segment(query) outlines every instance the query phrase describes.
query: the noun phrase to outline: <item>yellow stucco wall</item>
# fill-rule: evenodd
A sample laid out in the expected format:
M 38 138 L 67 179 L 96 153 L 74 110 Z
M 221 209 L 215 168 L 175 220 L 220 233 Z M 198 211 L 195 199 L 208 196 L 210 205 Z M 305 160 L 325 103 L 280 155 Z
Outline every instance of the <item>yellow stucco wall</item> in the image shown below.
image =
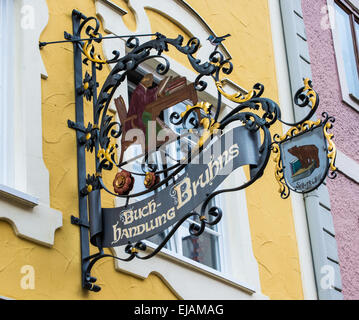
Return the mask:
M 43 157 L 50 174 L 50 188 L 51 206 L 63 213 L 63 227 L 56 232 L 54 248 L 49 249 L 16 237 L 10 225 L 0 221 L 0 271 L 1 295 L 21 299 L 173 299 L 177 298 L 159 277 L 152 275 L 144 281 L 115 271 L 112 259 L 99 262 L 94 269 L 93 275 L 98 278 L 98 283 L 102 288 L 102 292 L 95 294 L 82 291 L 80 281 L 80 257 L 79 232 L 78 228 L 70 224 L 70 215 L 78 215 L 75 132 L 67 128 L 67 119 L 75 119 L 73 81 L 73 52 L 71 44 L 53 45 L 41 51 L 48 75 L 48 80 L 42 80 L 43 115 Z M 262 292 L 273 299 L 303 299 L 297 246 L 292 216 L 290 200 L 283 201 L 277 192 L 278 187 L 274 178 L 271 161 L 263 178 L 246 191 L 254 254 L 259 264 Z M 225 44 L 232 56 L 235 69 L 230 78 L 244 88 L 250 88 L 258 81 L 266 86 L 265 96 L 278 102 L 277 88 L 267 0 L 225 0 L 220 2 L 209 0 L 189 0 L 188 2 L 205 20 L 218 35 L 231 33 L 232 37 L 227 40 Z M 41 37 L 41 41 L 49 41 L 63 38 L 63 31 L 72 32 L 71 13 L 74 7 L 88 16 L 95 15 L 94 0 L 47 0 L 50 15 L 48 25 Z M 36 273 L 36 290 L 23 291 L 20 287 L 20 267 L 28 264 L 34 266 Z M 130 12 L 125 18 L 125 23 L 133 30 L 135 26 L 134 17 L 124 0 L 113 1 Z M 164 26 L 166 19 L 151 11 L 149 14 L 152 26 Z M 107 196 L 103 206 L 111 206 L 114 202 Z M 97 80 L 102 83 L 108 70 L 104 70 Z M 173 33 L 180 31 L 177 26 L 169 24 Z M 91 105 L 86 103 L 85 108 L 92 109 Z M 277 131 L 282 132 L 278 125 Z M 87 118 L 85 123 L 91 120 Z
M 272 159 L 268 165 L 263 178 L 246 190 L 247 200 L 251 230 L 253 250 L 259 266 L 262 291 L 272 299 L 303 299 L 303 294 L 300 271 L 298 252 L 290 200 L 282 200 L 277 192 L 279 186 L 274 178 Z M 265 88 L 264 96 L 278 102 L 278 93 L 268 4 L 268 0 L 245 0 L 221 1 L 219 6 L 219 1 L 203 0 L 188 0 L 187 2 L 199 13 L 219 36 L 229 33 L 233 36 L 226 40 L 225 44 L 232 57 L 235 68 L 230 78 L 243 87 L 249 89 L 257 82 L 264 84 Z M 277 125 L 274 129 L 278 132 L 282 132 L 281 126 Z
M 70 215 L 78 216 L 76 150 L 75 131 L 67 129 L 67 119 L 75 120 L 73 73 L 73 49 L 71 43 L 61 45 L 49 46 L 41 52 L 48 75 L 48 80 L 42 80 L 43 114 L 43 153 L 45 164 L 50 174 L 50 195 L 51 207 L 63 212 L 63 227 L 56 232 L 54 247 L 50 249 L 16 237 L 10 225 L 0 220 L 0 295 L 17 299 L 173 299 L 177 298 L 157 275 L 150 275 L 148 279 L 142 280 L 115 271 L 113 259 L 105 259 L 99 262 L 94 269 L 93 276 L 98 279 L 96 284 L 102 287 L 101 292 L 96 294 L 81 289 L 79 228 L 70 224 Z M 59 1 L 55 0 L 48 0 L 49 16 L 49 22 L 41 37 L 41 40 L 63 39 L 63 30 L 72 33 L 71 13 L 74 8 L 80 9 L 85 15 L 91 16 L 95 15 L 94 1 L 74 0 Z M 20 271 L 23 265 L 30 265 L 34 267 L 35 273 L 35 290 L 22 290 L 20 284 L 23 275 Z M 110 206 L 114 203 L 107 198 L 103 206 Z M 103 83 L 106 72 L 97 80 Z M 87 111 L 92 109 L 91 104 L 86 104 Z M 91 120 L 87 114 L 86 124 Z

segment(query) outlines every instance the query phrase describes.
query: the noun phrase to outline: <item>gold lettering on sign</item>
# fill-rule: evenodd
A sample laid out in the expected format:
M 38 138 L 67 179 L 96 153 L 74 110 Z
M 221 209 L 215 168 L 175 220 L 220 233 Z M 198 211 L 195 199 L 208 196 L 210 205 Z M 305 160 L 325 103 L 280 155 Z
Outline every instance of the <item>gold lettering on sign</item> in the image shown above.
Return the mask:
M 187 177 L 180 183 L 174 187 L 175 192 L 176 191 L 178 202 L 177 210 L 178 210 L 191 200 L 192 196 L 191 184 L 191 180 Z M 185 186 L 185 188 L 182 192 L 182 186 Z
M 113 245 L 124 239 L 125 240 L 140 236 L 146 233 L 153 233 L 153 230 L 160 228 L 176 218 L 177 210 L 181 209 L 184 206 L 191 201 L 191 199 L 201 193 L 201 190 L 205 189 L 208 184 L 212 183 L 212 182 L 232 160 L 240 155 L 239 146 L 236 143 L 226 150 L 216 159 L 212 159 L 208 164 L 206 169 L 199 175 L 197 179 L 193 181 L 188 177 L 184 178 L 181 182 L 174 186 L 173 189 L 177 197 L 177 207 L 172 207 L 166 212 L 161 212 L 161 203 L 156 203 L 155 199 L 150 201 L 144 206 L 135 210 L 131 208 L 123 211 L 121 215 L 123 225 L 127 228 L 121 228 L 118 221 L 113 227 Z M 133 226 L 133 225 L 137 220 L 137 225 Z M 151 219 L 149 217 L 153 215 L 155 216 Z M 144 217 L 146 221 L 141 221 Z
M 124 224 L 127 225 L 133 222 L 134 221 L 133 212 L 132 210 L 129 210 L 122 213 L 123 217 L 124 215 L 124 220 L 125 218 Z
M 210 180 L 212 181 L 215 176 L 217 175 L 221 168 L 220 169 L 220 165 L 218 161 L 210 161 L 209 165 L 208 163 L 208 167 L 210 174 Z M 213 171 L 214 167 L 216 168 L 215 172 Z
M 168 220 L 170 220 L 174 219 L 176 215 L 175 210 L 176 209 L 172 208 L 167 212 L 167 216 Z
M 231 159 L 233 159 L 239 156 L 239 146 L 236 144 L 234 144 L 230 149 Z
M 205 171 L 206 179 L 204 182 L 203 179 L 204 174 L 201 174 L 199 179 L 201 188 L 205 188 L 208 183 L 209 185 L 210 179 L 208 169 Z
M 111 243 L 113 244 L 119 241 L 121 236 L 121 228 L 118 228 L 118 222 L 115 224 L 117 225 L 113 225 L 114 239 L 115 240 Z
M 142 234 L 150 232 L 160 227 L 170 221 L 176 218 L 176 211 L 174 206 L 165 213 L 142 224 L 135 226 L 121 229 L 119 226 L 119 222 L 112 226 L 113 228 L 113 240 L 112 244 L 116 244 L 118 242 L 123 239 L 128 239 L 142 235 Z M 126 211 L 126 213 L 131 212 L 131 217 L 124 221 L 135 221 L 134 215 L 132 211 Z
M 157 206 L 160 206 L 160 204 L 157 205 L 155 201 L 151 200 L 148 204 L 142 208 L 136 209 L 137 210 L 129 209 L 127 210 L 122 212 L 122 216 L 124 217 L 124 225 L 128 225 L 136 221 L 153 214 L 156 212 Z
M 148 205 L 149 207 L 149 215 L 151 215 L 156 212 L 156 209 L 157 205 L 155 201 L 153 200 L 151 200 Z

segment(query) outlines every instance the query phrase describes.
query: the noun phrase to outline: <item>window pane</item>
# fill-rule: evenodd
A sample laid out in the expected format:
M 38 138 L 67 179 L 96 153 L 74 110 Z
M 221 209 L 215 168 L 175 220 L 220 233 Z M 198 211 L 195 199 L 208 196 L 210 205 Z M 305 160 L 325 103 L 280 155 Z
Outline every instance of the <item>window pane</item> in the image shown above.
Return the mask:
M 193 260 L 212 268 L 220 271 L 219 254 L 219 250 L 218 237 L 214 235 L 204 232 L 200 237 L 188 236 L 182 238 L 183 255 Z
M 167 151 L 173 158 L 177 159 L 181 159 L 188 156 L 188 152 L 192 149 L 197 145 L 197 140 L 190 136 L 182 137 L 182 138 L 176 142 L 172 143 Z M 182 125 L 176 125 L 172 124 L 170 118 L 172 114 L 176 113 L 179 115 L 186 110 L 187 103 L 182 102 L 164 111 L 164 119 L 168 126 L 179 135 L 182 135 L 189 132 L 184 129 Z M 199 120 L 196 118 L 197 122 Z
M 216 205 L 215 199 L 211 199 L 208 205 L 207 206 L 207 211 Z M 198 224 L 200 224 L 200 218 L 197 216 L 193 216 L 188 220 L 192 222 L 193 221 L 197 223 Z M 207 228 L 211 229 L 214 231 L 218 232 L 218 224 L 214 224 L 216 225 L 207 225 Z M 206 215 L 208 223 L 209 222 L 214 222 L 217 218 L 210 215 Z M 201 208 L 201 205 L 194 210 L 196 212 L 200 212 Z
M 354 26 L 355 24 L 355 29 L 356 37 L 357 45 L 359 45 L 359 23 L 355 22 Z
M 155 235 L 147 239 L 145 239 L 157 245 L 160 245 L 163 241 L 165 238 L 167 234 L 167 232 L 162 232 L 160 233 Z M 163 247 L 169 250 L 171 250 L 171 248 L 170 241 Z
M 338 33 L 340 37 L 340 45 L 345 71 L 346 77 L 349 93 L 353 93 L 355 96 L 359 97 L 359 80 L 356 62 L 355 55 L 352 33 L 349 16 L 344 10 L 337 5 L 335 5 L 336 11 L 336 26 Z

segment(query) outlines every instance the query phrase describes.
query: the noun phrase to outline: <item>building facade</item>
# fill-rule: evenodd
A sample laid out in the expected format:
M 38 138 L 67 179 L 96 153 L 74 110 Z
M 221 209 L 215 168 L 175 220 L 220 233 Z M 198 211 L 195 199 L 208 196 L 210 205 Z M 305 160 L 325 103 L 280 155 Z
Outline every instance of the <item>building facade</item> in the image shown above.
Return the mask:
M 358 263 L 357 254 L 358 214 L 357 210 L 359 189 L 358 182 L 358 130 L 356 124 L 359 118 L 357 92 L 359 84 L 358 75 L 358 15 L 359 5 L 358 1 L 319 1 L 314 4 L 307 1 L 302 1 L 304 19 L 307 33 L 313 80 L 318 86 L 318 91 L 322 100 L 322 110 L 327 109 L 331 114 L 335 115 L 337 123 L 334 131 L 338 152 L 337 165 L 339 169 L 338 179 L 334 182 L 329 180 L 328 186 L 331 202 L 331 211 L 334 219 L 335 235 L 338 246 L 338 255 L 342 277 L 343 294 L 345 299 L 358 299 L 358 280 L 357 267 Z
M 326 90 L 329 79 L 322 76 L 324 71 L 331 72 L 334 64 L 329 63 L 328 69 L 322 70 L 323 61 L 312 37 L 316 30 L 307 1 L 301 1 L 258 0 L 250 1 L 226 0 L 219 6 L 214 1 L 150 0 L 78 0 L 74 1 L 36 0 L 1 1 L 1 40 L 7 44 L 0 49 L 1 64 L 0 205 L 0 297 L 12 299 L 196 299 L 202 300 L 223 299 L 342 299 L 342 289 L 346 298 L 355 298 L 355 285 L 345 281 L 355 274 L 355 246 L 349 246 L 349 241 L 354 240 L 355 212 L 355 170 L 347 170 L 346 161 L 356 161 L 357 135 L 353 124 L 356 111 L 334 99 Z M 231 34 L 219 48 L 223 56 L 233 62 L 234 71 L 223 83 L 227 93 L 247 92 L 258 82 L 264 84 L 266 97 L 278 102 L 287 123 L 302 117 L 293 101 L 293 96 L 303 85 L 303 78 L 312 78 L 322 100 L 321 109 L 338 118 L 339 178 L 304 196 L 294 193 L 286 200 L 281 199 L 275 177 L 273 156 L 261 179 L 245 190 L 221 195 L 213 200 L 223 211 L 223 219 L 216 228 L 207 228 L 199 242 L 193 241 L 184 223 L 160 254 L 147 261 L 135 260 L 128 262 L 104 258 L 94 266 L 92 273 L 101 289 L 100 293 L 87 291 L 81 287 L 81 255 L 79 227 L 71 223 L 71 216 L 79 217 L 79 190 L 77 176 L 76 134 L 68 125 L 68 120 L 75 121 L 74 50 L 72 43 L 60 43 L 44 46 L 40 51 L 38 43 L 62 40 L 65 32 L 72 33 L 72 13 L 74 9 L 89 17 L 96 17 L 100 22 L 99 32 L 104 36 L 139 35 L 160 33 L 175 39 L 180 33 L 186 42 L 194 36 L 200 38 L 201 46 L 195 58 L 205 60 L 213 50 L 208 36 Z M 156 82 L 163 80 L 156 72 L 156 65 L 144 62 L 139 72 L 127 77 L 116 93 L 128 105 L 141 75 L 152 73 Z M 185 77 L 190 82 L 195 82 L 197 75 L 185 56 L 174 50 L 164 53 L 170 64 L 169 75 Z M 100 43 L 96 48 L 103 59 L 110 59 L 116 49 L 121 55 L 127 51 L 124 39 L 114 38 Z M 244 182 L 248 177 L 248 171 L 239 168 L 226 179 L 223 186 L 229 188 Z M 213 82 L 207 86 L 198 99 L 215 104 L 218 90 Z M 124 205 L 122 201 L 103 192 L 102 206 L 108 208 Z M 114 66 L 106 65 L 97 74 L 97 81 L 101 87 Z M 84 124 L 92 120 L 92 103 L 84 99 Z M 340 207 L 343 198 L 352 221 L 349 229 Z M 223 117 L 237 106 L 234 102 L 224 98 Z M 106 254 L 123 257 L 123 247 L 105 249 Z M 337 111 L 339 102 L 351 118 L 351 127 L 344 120 L 344 113 Z M 86 157 L 88 174 L 96 171 L 89 153 Z M 277 124 L 272 133 L 282 135 L 290 128 Z M 120 115 L 114 101 L 110 106 L 112 117 L 119 119 Z M 146 241 L 149 248 L 154 248 L 161 235 Z M 111 185 L 113 177 L 103 176 Z M 329 36 L 329 30 L 320 36 Z M 350 128 L 350 136 L 344 128 Z

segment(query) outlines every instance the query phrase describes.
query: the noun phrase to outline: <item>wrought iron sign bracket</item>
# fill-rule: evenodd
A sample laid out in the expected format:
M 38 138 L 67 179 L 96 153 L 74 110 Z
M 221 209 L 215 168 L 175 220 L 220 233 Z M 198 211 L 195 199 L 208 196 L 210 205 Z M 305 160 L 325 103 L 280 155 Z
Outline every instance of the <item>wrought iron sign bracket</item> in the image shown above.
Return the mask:
M 77 225 L 89 229 L 89 224 L 86 222 L 80 221 L 82 220 L 74 216 L 71 216 L 71 224 Z
M 219 207 L 209 207 L 210 201 L 221 194 L 242 190 L 251 186 L 262 177 L 270 158 L 274 153 L 275 167 L 275 177 L 279 184 L 282 198 L 289 197 L 290 190 L 304 193 L 315 189 L 322 183 L 329 171 L 335 172 L 335 145 L 329 132 L 335 119 L 323 113 L 325 120 L 317 123 L 310 122 L 319 105 L 319 98 L 309 79 L 304 79 L 304 85 L 293 98 L 297 107 L 310 109 L 306 117 L 296 123 L 288 123 L 282 120 L 281 111 L 277 103 L 262 96 L 264 92 L 264 85 L 256 83 L 246 96 L 241 93 L 229 94 L 224 90 L 222 77 L 230 75 L 233 70 L 232 61 L 226 60 L 218 48 L 218 44 L 229 36 L 208 39 L 214 46 L 214 50 L 204 62 L 194 57 L 200 47 L 200 39 L 192 38 L 184 45 L 182 36 L 170 39 L 159 33 L 143 35 L 104 37 L 99 33 L 100 23 L 95 17 L 87 17 L 75 9 L 72 14 L 73 34 L 64 33 L 66 41 L 40 42 L 40 49 L 49 44 L 68 42 L 73 44 L 74 60 L 75 121 L 68 120 L 68 127 L 75 130 L 77 151 L 79 217 L 71 216 L 71 223 L 78 226 L 80 230 L 82 288 L 96 292 L 102 288 L 94 284 L 97 279 L 91 276 L 92 267 L 101 259 L 109 257 L 127 262 L 134 259 L 147 260 L 159 253 L 180 226 L 190 218 L 198 222 L 190 224 L 189 231 L 192 237 L 199 237 L 208 226 L 214 226 L 220 222 L 223 212 Z M 153 89 L 153 75 L 145 75 L 138 86 L 138 92 L 143 90 L 138 99 L 152 90 L 156 91 L 156 96 L 146 103 L 141 115 L 130 112 L 136 101 L 127 108 L 123 98 L 114 96 L 117 89 L 124 81 L 130 72 L 136 70 L 140 64 L 151 59 L 157 59 L 156 72 L 165 79 Z M 198 74 L 194 83 L 188 84 L 184 77 L 173 79 L 165 76 L 170 69 L 170 62 L 161 54 L 173 48 L 187 57 L 192 67 Z M 152 119 L 162 129 L 167 129 L 171 126 L 181 127 L 186 130 L 178 137 L 155 144 L 154 148 L 149 148 L 148 119 Z M 129 127 L 143 130 L 146 142 L 144 153 L 136 158 L 123 161 L 124 152 L 135 140 L 128 142 L 124 137 Z M 127 38 L 126 45 L 130 52 L 122 56 L 116 50 L 112 59 L 106 60 L 96 53 L 95 44 L 111 38 Z M 197 138 L 195 146 L 182 158 L 167 162 L 169 155 L 165 150 L 167 145 L 188 140 L 188 136 Z M 243 184 L 229 189 L 218 188 L 230 173 L 245 165 L 250 167 L 250 179 Z M 218 92 L 217 106 L 198 100 L 197 94 L 207 88 L 207 81 L 214 81 Z M 118 208 L 101 208 L 101 191 L 125 201 L 125 206 Z M 172 111 L 167 124 L 158 118 L 160 112 L 184 101 L 193 101 L 182 113 Z M 155 250 L 148 253 L 142 240 L 164 232 L 165 237 Z M 272 140 L 271 127 L 278 121 L 292 128 L 283 138 L 276 134 Z M 114 65 L 106 80 L 100 87 L 95 76 L 105 63 Z M 238 104 L 229 114 L 221 118 L 222 96 Z M 84 126 L 84 99 L 92 102 L 93 121 Z M 103 248 L 123 246 L 127 258 L 116 257 L 104 253 Z M 95 173 L 89 173 L 86 164 L 86 153 L 94 154 Z M 161 170 L 158 163 L 151 163 L 150 158 L 157 151 L 166 159 Z M 126 168 L 138 159 L 142 159 L 141 171 L 134 172 Z M 115 103 L 120 122 L 116 121 L 109 111 L 111 100 Z M 143 191 L 135 193 L 133 189 L 135 179 L 143 179 Z M 113 186 L 106 185 L 102 175 L 114 174 Z M 147 199 L 129 204 L 129 200 L 148 194 Z M 154 38 L 141 44 L 139 38 L 150 36 Z M 90 255 L 90 244 L 99 251 Z M 232 123 L 241 124 L 233 129 L 227 130 Z M 225 142 L 230 135 L 233 143 L 228 146 Z M 314 146 L 306 138 L 317 142 Z M 121 153 L 116 153 L 121 143 Z M 207 158 L 209 163 L 199 161 Z M 83 74 L 84 65 L 87 71 Z

